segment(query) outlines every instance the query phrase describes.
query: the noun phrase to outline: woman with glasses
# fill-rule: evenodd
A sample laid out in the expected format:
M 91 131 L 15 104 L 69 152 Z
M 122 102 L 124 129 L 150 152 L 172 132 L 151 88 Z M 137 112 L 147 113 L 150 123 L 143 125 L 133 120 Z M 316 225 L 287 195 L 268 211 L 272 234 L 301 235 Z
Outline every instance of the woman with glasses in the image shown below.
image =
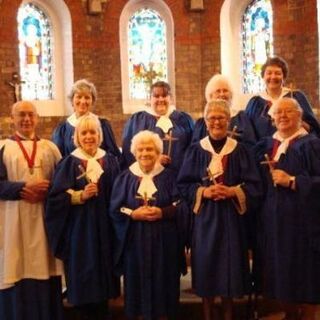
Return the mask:
M 164 151 L 160 156 L 159 160 L 161 164 L 172 169 L 177 172 L 181 165 L 185 151 L 189 145 L 191 141 L 194 126 L 192 118 L 186 113 L 181 111 L 176 110 L 174 106 L 170 105 L 170 101 L 171 89 L 168 83 L 162 81 L 158 81 L 151 86 L 151 96 L 150 100 L 151 106 L 145 111 L 141 111 L 133 114 L 126 124 L 123 133 L 123 166 L 127 167 L 135 161 L 134 155 L 130 151 L 131 140 L 135 134 L 142 130 L 149 130 L 157 133 L 164 143 Z
M 251 98 L 245 110 L 246 113 L 253 123 L 256 135 L 258 141 L 264 137 L 271 136 L 276 131 L 276 127 L 274 126 L 273 111 L 275 102 L 284 97 L 290 97 L 297 100 L 303 111 L 302 120 L 303 118 L 303 127 L 308 131 L 320 136 L 320 126 L 313 112 L 310 104 L 303 92 L 299 90 L 295 90 L 284 86 L 289 71 L 288 66 L 285 60 L 276 56 L 274 57 L 269 57 L 262 67 L 261 72 L 261 76 L 265 83 L 265 90 Z
M 192 281 L 194 290 L 203 300 L 204 320 L 211 320 L 215 318 L 213 311 L 214 297 L 221 296 L 224 315 L 223 319 L 232 320 L 232 298 L 241 297 L 250 291 L 250 281 L 247 238 L 245 228 L 244 214 L 260 199 L 260 179 L 253 158 L 246 147 L 239 143 L 234 139 L 227 136 L 230 119 L 230 112 L 228 103 L 223 100 L 213 100 L 207 103 L 204 112 L 205 123 L 209 134 L 198 142 L 191 145 L 186 153 L 185 158 L 178 176 L 178 186 L 182 195 L 193 209 L 193 227 L 191 249 Z
M 268 298 L 277 300 L 282 304 L 287 320 L 315 320 L 315 315 L 320 299 L 320 204 L 318 199 L 320 191 L 320 140 L 312 134 L 309 134 L 302 124 L 302 109 L 294 98 L 281 98 L 274 105 L 273 115 L 277 131 L 272 136 L 262 139 L 255 148 L 256 157 L 261 164 L 264 190 L 264 198 L 263 205 L 259 213 L 258 236 L 260 282 L 263 295 Z
M 231 136 L 238 141 L 243 143 L 250 147 L 256 143 L 256 138 L 253 126 L 249 118 L 244 111 L 236 110 L 232 108 L 232 103 L 233 91 L 230 83 L 227 77 L 220 74 L 216 74 L 209 80 L 206 86 L 205 91 L 205 97 L 207 102 L 212 100 L 219 99 L 223 100 L 227 102 L 230 108 L 230 112 L 232 113 L 228 130 L 228 135 Z M 205 119 L 202 117 L 197 120 L 195 124 L 192 141 L 195 142 L 200 140 L 208 135 Z

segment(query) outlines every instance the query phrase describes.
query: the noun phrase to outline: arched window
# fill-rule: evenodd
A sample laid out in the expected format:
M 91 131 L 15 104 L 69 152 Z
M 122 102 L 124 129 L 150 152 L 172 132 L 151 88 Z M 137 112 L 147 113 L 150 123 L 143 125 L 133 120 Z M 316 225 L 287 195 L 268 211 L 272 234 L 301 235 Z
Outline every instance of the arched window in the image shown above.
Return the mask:
M 242 23 L 242 56 L 243 64 L 242 73 L 243 89 L 244 93 L 252 93 L 261 91 L 263 88 L 263 82 L 260 75 L 261 67 L 268 57 L 273 54 L 272 37 L 272 10 L 270 0 L 253 0 L 248 6 L 243 14 Z
M 19 42 L 20 72 L 21 81 L 23 81 L 21 91 L 22 98 L 32 100 L 37 107 L 38 113 L 42 116 L 63 116 L 72 112 L 72 108 L 68 101 L 67 95 L 73 83 L 73 60 L 72 43 L 71 16 L 68 8 L 63 0 L 23 0 L 17 13 L 18 36 Z
M 37 6 L 31 3 L 27 3 L 19 8 L 18 15 L 19 56 L 20 58 L 20 76 L 23 81 L 21 94 L 23 99 L 32 100 L 36 100 L 53 99 L 52 53 L 53 51 L 52 27 L 51 23 L 47 15 Z
M 122 89 L 122 95 L 123 109 L 124 113 L 132 113 L 145 108 L 146 99 L 148 99 L 150 85 L 157 80 L 163 80 L 168 82 L 172 89 L 173 98 L 175 93 L 174 68 L 174 46 L 173 19 L 169 8 L 163 0 L 130 0 L 126 5 L 121 13 L 119 25 L 120 29 L 121 69 Z
M 167 63 L 166 26 L 164 21 L 157 11 L 149 8 L 142 8 L 133 14 L 129 21 L 128 28 L 128 42 L 129 92 L 130 98 L 137 99 L 147 99 L 148 97 L 149 89 L 153 82 L 159 80 L 163 80 L 167 81 Z

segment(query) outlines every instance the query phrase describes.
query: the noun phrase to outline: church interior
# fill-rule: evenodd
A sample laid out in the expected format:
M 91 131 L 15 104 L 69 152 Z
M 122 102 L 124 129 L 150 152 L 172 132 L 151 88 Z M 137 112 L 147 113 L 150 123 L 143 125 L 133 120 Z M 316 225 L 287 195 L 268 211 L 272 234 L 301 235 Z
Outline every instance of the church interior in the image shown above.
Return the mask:
M 16 100 L 28 98 L 34 102 L 40 116 L 40 123 L 37 134 L 49 140 L 55 127 L 72 113 L 72 107 L 68 97 L 72 85 L 75 81 L 85 78 L 95 84 L 98 93 L 94 113 L 109 120 L 113 130 L 119 147 L 121 147 L 121 137 L 124 124 L 133 112 L 146 107 L 147 93 L 135 96 L 130 93 L 130 76 L 138 76 L 128 71 L 133 59 L 128 46 L 127 28 L 134 13 L 142 9 L 151 8 L 161 16 L 166 26 L 166 79 L 172 87 L 172 101 L 177 109 L 189 113 L 195 120 L 201 117 L 205 101 L 205 88 L 208 81 L 215 73 L 222 73 L 231 80 L 234 91 L 233 105 L 237 109 L 244 109 L 248 100 L 254 93 L 245 87 L 246 74 L 244 49 L 246 41 L 256 42 L 257 47 L 256 54 L 261 53 L 258 46 L 260 38 L 248 40 L 243 36 L 245 20 L 244 15 L 251 5 L 266 2 L 271 6 L 272 22 L 269 27 L 272 33 L 272 42 L 269 38 L 267 52 L 280 56 L 287 61 L 290 70 L 285 85 L 302 90 L 308 98 L 316 115 L 320 115 L 319 107 L 319 76 L 320 72 L 319 51 L 319 0 L 272 0 L 268 1 L 236 0 L 22 0 L 0 0 L 0 138 L 4 139 L 13 132 L 10 117 L 10 107 Z M 37 8 L 49 18 L 51 47 L 49 47 L 51 61 L 46 68 L 50 71 L 48 83 L 50 95 L 42 97 L 36 89 L 34 96 L 28 96 L 25 75 L 31 67 L 38 66 L 43 62 L 36 61 L 38 54 L 23 58 L 23 41 L 20 29 L 19 15 L 22 7 L 28 4 Z M 181 319 L 200 319 L 201 315 L 200 301 L 193 296 L 185 293 L 182 311 L 187 313 Z M 260 307 L 265 317 L 259 319 L 282 319 L 283 314 L 279 313 L 276 306 L 263 304 L 260 300 Z M 247 319 L 247 300 L 236 303 L 241 319 Z M 111 307 L 121 315 L 121 302 L 115 302 Z M 144 72 L 150 71 L 151 66 L 150 62 Z M 142 38 L 150 36 L 147 32 Z M 69 316 L 72 320 L 71 310 Z

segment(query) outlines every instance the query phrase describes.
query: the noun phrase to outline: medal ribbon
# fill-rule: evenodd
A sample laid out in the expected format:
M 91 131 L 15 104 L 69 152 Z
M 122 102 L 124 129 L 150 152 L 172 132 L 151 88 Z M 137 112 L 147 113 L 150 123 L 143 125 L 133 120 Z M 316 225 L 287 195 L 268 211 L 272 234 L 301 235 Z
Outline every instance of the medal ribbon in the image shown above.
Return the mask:
M 36 136 L 33 140 L 33 147 L 31 156 L 30 158 L 26 150 L 21 141 L 20 137 L 17 135 L 14 136 L 16 142 L 17 142 L 23 154 L 26 161 L 27 161 L 29 169 L 31 169 L 34 167 L 35 159 L 37 148 L 37 140 Z

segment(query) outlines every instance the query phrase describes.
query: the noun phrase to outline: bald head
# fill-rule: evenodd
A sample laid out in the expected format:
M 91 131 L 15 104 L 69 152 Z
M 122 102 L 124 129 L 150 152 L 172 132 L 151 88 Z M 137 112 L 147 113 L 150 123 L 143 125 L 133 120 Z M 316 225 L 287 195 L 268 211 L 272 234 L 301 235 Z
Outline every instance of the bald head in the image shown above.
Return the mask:
M 37 111 L 35 106 L 32 102 L 28 101 L 19 101 L 12 105 L 11 112 L 11 117 L 15 130 L 20 134 L 28 138 L 33 138 L 37 124 L 38 124 L 38 118 Z

